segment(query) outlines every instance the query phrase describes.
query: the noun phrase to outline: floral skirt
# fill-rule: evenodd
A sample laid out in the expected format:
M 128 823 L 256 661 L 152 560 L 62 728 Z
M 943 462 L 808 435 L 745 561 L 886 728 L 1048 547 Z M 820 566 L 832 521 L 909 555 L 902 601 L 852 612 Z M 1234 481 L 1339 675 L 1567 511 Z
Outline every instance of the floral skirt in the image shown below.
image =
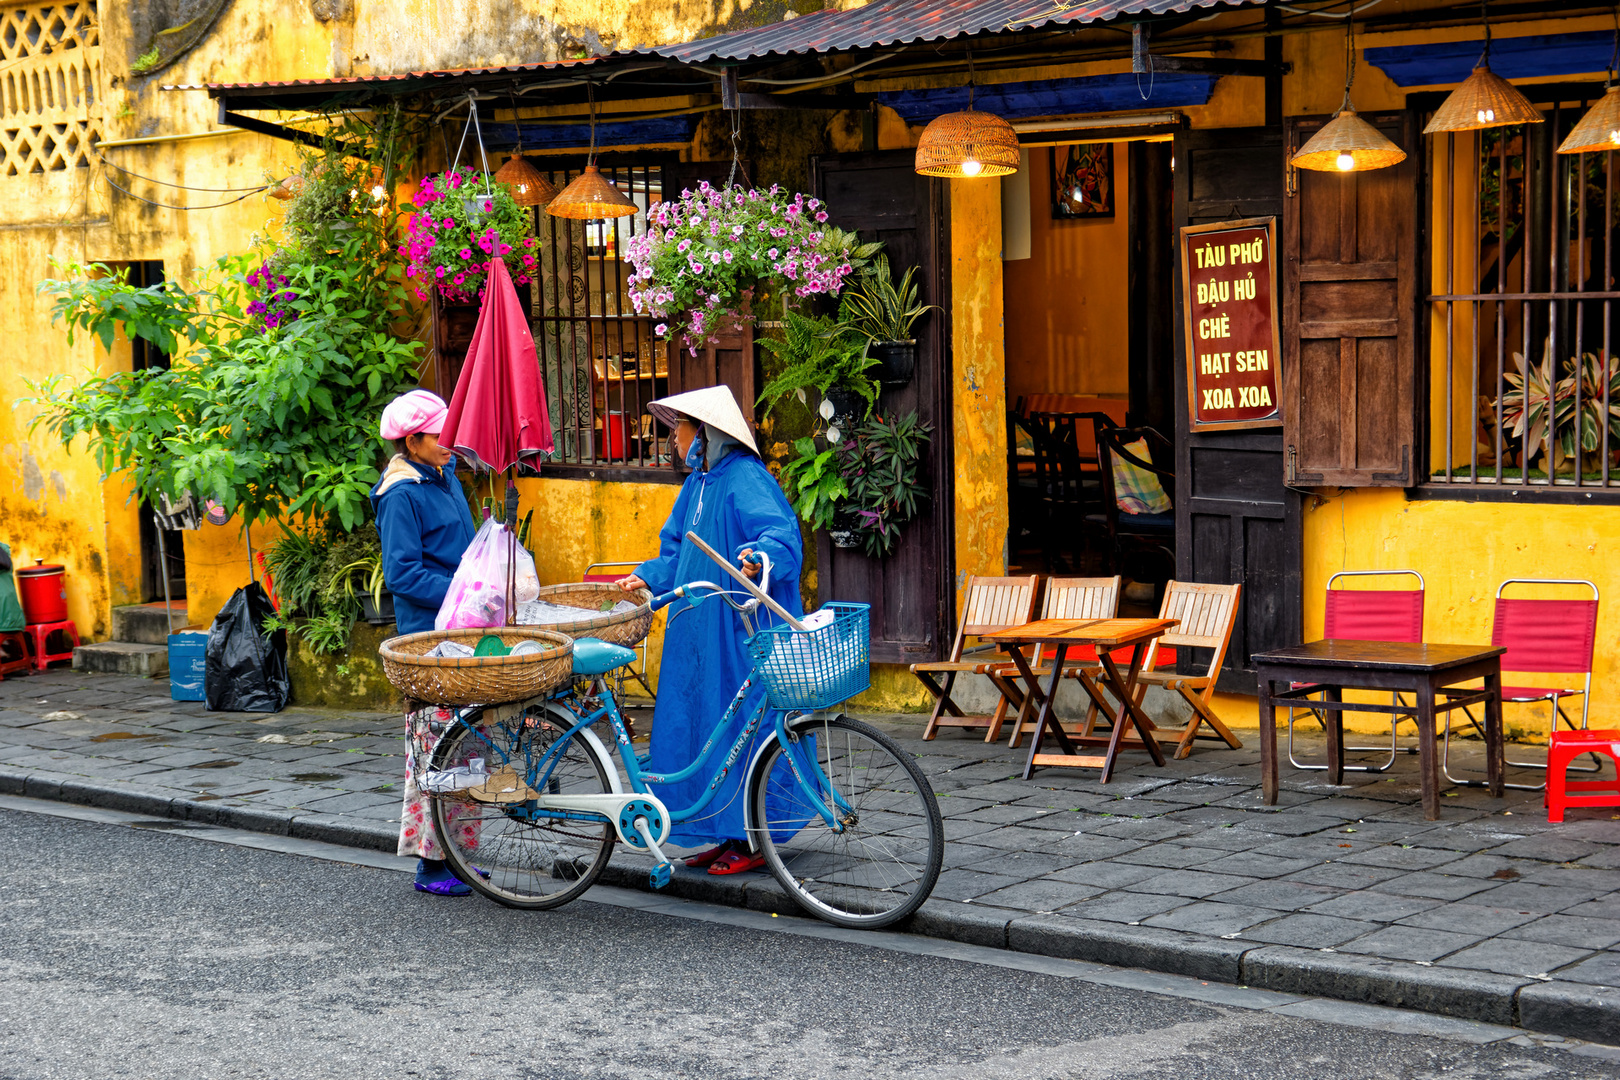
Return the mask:
M 429 706 L 406 715 L 407 765 L 397 854 L 432 860 L 444 860 L 443 844 L 434 824 L 432 803 L 423 790 L 422 781 L 439 740 L 456 720 L 456 710 L 438 706 Z M 457 839 L 464 850 L 476 847 L 478 836 L 477 820 L 457 821 L 471 808 L 462 803 L 452 802 L 447 805 L 448 825 L 462 834 Z

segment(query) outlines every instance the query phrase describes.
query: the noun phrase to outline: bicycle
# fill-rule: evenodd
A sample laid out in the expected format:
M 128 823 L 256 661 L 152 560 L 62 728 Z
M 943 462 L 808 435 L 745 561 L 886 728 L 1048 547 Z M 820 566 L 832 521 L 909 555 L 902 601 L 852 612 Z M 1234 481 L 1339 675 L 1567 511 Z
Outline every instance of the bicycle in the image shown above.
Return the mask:
M 696 758 L 678 771 L 653 774 L 635 750 L 606 677 L 636 656 L 630 649 L 588 638 L 575 640 L 573 682 L 541 701 L 468 710 L 447 726 L 430 759 L 430 775 L 485 777 L 479 784 L 432 795 L 434 822 L 451 869 L 482 895 L 510 907 L 554 908 L 579 897 L 600 877 L 617 842 L 654 858 L 648 881 L 655 890 L 670 883 L 673 866 L 661 847 L 673 825 L 701 817 L 733 768 L 742 767 L 746 835 L 789 896 L 804 910 L 841 927 L 880 928 L 907 918 L 921 906 L 936 882 L 943 859 L 943 822 L 931 785 L 913 758 L 873 726 L 828 709 L 867 688 L 869 678 L 869 606 L 833 603 L 829 625 L 801 629 L 768 596 L 770 563 L 758 552 L 761 581 L 757 587 L 691 534 L 687 535 L 749 590 L 744 595 L 707 581 L 690 582 L 654 599 L 654 611 L 686 596 L 695 604 L 719 598 L 742 618 L 754 664 Z M 653 789 L 695 776 L 712 763 L 703 795 L 689 807 L 667 808 Z M 767 694 L 723 753 L 716 737 L 746 700 L 757 680 Z M 789 621 L 755 630 L 753 619 L 762 603 Z M 768 719 L 774 729 L 745 763 L 740 757 Z M 624 776 L 593 727 L 606 721 Z

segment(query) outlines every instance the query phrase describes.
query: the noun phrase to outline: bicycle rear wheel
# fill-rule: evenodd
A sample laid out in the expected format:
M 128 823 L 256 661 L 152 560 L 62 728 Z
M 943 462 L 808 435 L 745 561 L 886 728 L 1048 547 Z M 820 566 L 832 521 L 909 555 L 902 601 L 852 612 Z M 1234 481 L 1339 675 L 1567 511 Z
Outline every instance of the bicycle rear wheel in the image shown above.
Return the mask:
M 776 878 L 803 909 L 833 924 L 856 928 L 886 927 L 913 914 L 930 894 L 940 872 L 944 846 L 941 814 L 929 783 L 912 756 L 871 725 L 840 715 L 803 717 L 787 725 L 804 751 L 801 761 L 814 762 L 821 774 L 805 778 L 818 789 L 814 797 L 830 808 L 842 828 L 835 832 L 815 810 L 811 794 L 796 781 L 782 744 L 773 741 L 757 767 L 750 790 L 754 838 Z
M 481 802 L 460 791 L 432 795 L 434 823 L 450 869 L 476 891 L 506 906 L 534 909 L 557 907 L 578 897 L 594 883 L 608 862 L 617 835 L 610 824 L 528 817 L 534 804 L 530 802 L 499 803 Z M 556 705 L 531 707 L 512 719 L 468 726 L 458 723 L 436 746 L 431 768 L 445 771 L 482 757 L 489 772 L 510 765 L 522 778 L 533 782 L 535 768 L 575 721 L 571 713 Z M 586 740 L 572 736 L 563 748 L 544 790 L 552 794 L 599 794 L 611 792 L 611 767 Z

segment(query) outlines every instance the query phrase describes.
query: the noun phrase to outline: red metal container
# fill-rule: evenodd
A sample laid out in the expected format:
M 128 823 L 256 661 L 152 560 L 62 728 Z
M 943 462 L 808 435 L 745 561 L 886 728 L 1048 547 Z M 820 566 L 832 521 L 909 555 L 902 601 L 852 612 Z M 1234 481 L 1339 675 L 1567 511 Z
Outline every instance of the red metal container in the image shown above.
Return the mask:
M 15 574 L 26 623 L 31 625 L 63 622 L 68 620 L 65 585 L 65 568 L 60 565 L 46 565 L 36 559 L 36 566 L 18 569 Z

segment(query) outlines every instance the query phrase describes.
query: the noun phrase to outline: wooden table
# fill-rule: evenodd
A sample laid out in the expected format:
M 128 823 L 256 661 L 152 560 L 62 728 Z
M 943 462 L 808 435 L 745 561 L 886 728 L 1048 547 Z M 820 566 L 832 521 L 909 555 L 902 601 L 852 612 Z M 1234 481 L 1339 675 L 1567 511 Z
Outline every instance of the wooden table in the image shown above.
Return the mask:
M 1427 820 L 1439 819 L 1440 758 L 1436 748 L 1436 714 L 1484 702 L 1488 789 L 1498 798 L 1503 792 L 1503 750 L 1500 660 L 1504 647 L 1327 639 L 1252 656 L 1258 677 L 1264 800 L 1275 805 L 1279 793 L 1276 706 L 1307 707 L 1323 712 L 1328 730 L 1328 772 L 1332 784 L 1343 783 L 1343 711 L 1412 714 L 1418 723 L 1423 806 Z M 1344 688 L 1409 692 L 1417 698 L 1415 706 L 1342 701 Z M 1482 677 L 1485 685 L 1476 691 L 1452 692 L 1437 704 L 1441 689 Z M 1319 693 L 1327 700 L 1303 700 Z
M 1038 704 L 1039 713 L 1023 777 L 1029 779 L 1037 767 L 1054 766 L 1102 768 L 1101 783 L 1109 782 L 1120 748 L 1146 749 L 1160 767 L 1166 760 L 1153 733 L 1155 728 L 1135 702 L 1134 689 L 1148 645 L 1180 621 L 1172 619 L 1145 619 L 1045 619 L 985 635 L 983 640 L 998 642 L 1011 656 L 1027 689 L 1025 708 Z M 1075 646 L 1094 645 L 1101 665 L 1100 681 L 1080 668 L 1072 672 L 1101 713 L 1112 722 L 1109 736 L 1070 735 L 1064 731 L 1054 712 L 1056 692 L 1069 650 Z M 1038 645 L 1051 652 L 1051 672 L 1049 688 L 1042 692 L 1037 674 L 1019 646 Z M 1134 648 L 1128 673 L 1122 676 L 1110 653 L 1126 646 Z M 1041 753 L 1045 733 L 1051 732 L 1061 753 Z M 1117 696 L 1121 709 L 1119 715 L 1101 693 L 1099 681 Z M 1078 754 L 1077 746 L 1107 746 L 1103 756 Z M 1141 738 L 1134 740 L 1123 739 L 1127 716 Z M 1017 722 L 1023 723 L 1022 709 Z

